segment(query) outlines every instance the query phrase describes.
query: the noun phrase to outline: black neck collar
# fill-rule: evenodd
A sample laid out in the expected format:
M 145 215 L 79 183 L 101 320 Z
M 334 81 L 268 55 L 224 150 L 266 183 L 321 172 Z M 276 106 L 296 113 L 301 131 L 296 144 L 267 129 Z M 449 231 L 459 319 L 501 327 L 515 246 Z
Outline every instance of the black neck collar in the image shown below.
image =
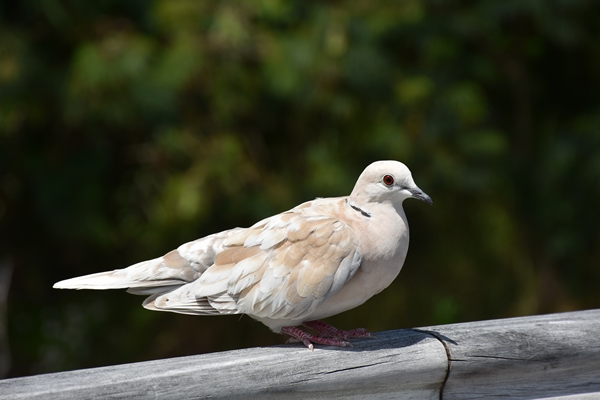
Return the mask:
M 353 209 L 357 211 L 367 218 L 371 218 L 371 214 L 357 206 L 353 204 L 347 199 L 346 198 L 346 203 Z

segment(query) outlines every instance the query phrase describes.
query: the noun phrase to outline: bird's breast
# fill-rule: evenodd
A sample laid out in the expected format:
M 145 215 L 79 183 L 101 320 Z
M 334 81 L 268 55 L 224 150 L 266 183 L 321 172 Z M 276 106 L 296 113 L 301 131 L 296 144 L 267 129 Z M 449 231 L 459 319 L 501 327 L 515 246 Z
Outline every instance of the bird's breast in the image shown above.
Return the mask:
M 369 221 L 355 221 L 351 223 L 352 229 L 362 229 L 361 239 L 359 244 L 362 260 L 360 267 L 352 278 L 337 292 L 333 294 L 316 309 L 313 315 L 314 319 L 325 318 L 359 306 L 373 296 L 389 286 L 398 275 L 402 267 L 407 254 L 409 239 L 409 233 L 405 215 L 401 213 L 386 214 L 386 218 L 380 218 L 374 213 Z

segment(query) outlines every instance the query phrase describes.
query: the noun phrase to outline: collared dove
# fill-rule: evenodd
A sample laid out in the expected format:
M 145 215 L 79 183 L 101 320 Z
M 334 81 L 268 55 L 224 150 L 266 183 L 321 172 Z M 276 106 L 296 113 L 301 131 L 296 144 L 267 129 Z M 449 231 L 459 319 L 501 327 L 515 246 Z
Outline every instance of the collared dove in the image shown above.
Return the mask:
M 186 243 L 162 257 L 138 263 L 124 269 L 88 275 L 58 282 L 53 288 L 66 289 L 115 289 L 126 288 L 129 293 L 149 296 L 142 304 L 147 309 L 198 315 L 246 314 L 263 323 L 276 333 L 283 333 L 313 349 L 313 343 L 342 346 L 350 345 L 348 338 L 374 337 L 363 328 L 345 331 L 337 329 L 318 320 L 355 308 L 388 286 L 401 271 L 408 249 L 409 230 L 402 204 L 406 198 L 415 198 L 432 204 L 430 197 L 417 187 L 408 168 L 398 161 L 379 161 L 371 164 L 362 172 L 350 196 L 334 198 L 319 198 L 263 220 L 248 228 L 234 228 Z M 301 324 L 318 333 L 310 334 L 300 329 Z

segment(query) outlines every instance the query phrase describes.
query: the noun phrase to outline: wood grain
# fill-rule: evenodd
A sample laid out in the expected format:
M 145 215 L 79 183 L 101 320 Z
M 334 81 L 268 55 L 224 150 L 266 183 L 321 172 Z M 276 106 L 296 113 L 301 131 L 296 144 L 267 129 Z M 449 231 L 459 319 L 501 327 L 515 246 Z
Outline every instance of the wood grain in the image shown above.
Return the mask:
M 357 399 L 438 399 L 440 385 L 446 374 L 448 365 L 445 350 L 438 340 L 428 334 L 407 330 L 380 333 L 379 338 L 354 341 L 355 348 L 318 347 L 313 353 L 302 345 L 287 345 L 264 348 L 256 348 L 131 364 L 34 376 L 0 381 L 0 399 L 88 399 L 92 398 L 113 399 L 237 399 L 325 399 L 334 398 Z
M 582 395 L 593 392 L 600 400 L 600 310 L 585 311 L 448 325 L 422 329 L 434 333 L 444 341 L 450 354 L 450 373 L 443 392 L 443 399 L 507 398 L 514 399 L 533 399 L 569 395 Z
M 401 330 L 378 333 L 378 339 L 354 341 L 355 348 L 338 348 L 318 346 L 313 353 L 300 345 L 286 345 L 233 351 L 4 380 L 0 380 L 0 400 L 17 399 L 86 399 L 90 398 L 127 399 L 359 399 L 482 399 L 492 398 L 581 400 L 600 399 L 600 310 L 576 312 L 456 324 L 409 330 Z

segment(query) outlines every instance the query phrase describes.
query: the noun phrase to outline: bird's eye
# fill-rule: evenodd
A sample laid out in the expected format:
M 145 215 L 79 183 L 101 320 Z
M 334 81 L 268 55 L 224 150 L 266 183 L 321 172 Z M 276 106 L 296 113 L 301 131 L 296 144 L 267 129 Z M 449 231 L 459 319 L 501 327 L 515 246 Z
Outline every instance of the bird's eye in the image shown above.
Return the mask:
M 392 186 L 394 183 L 394 177 L 391 175 L 385 175 L 383 178 L 383 183 L 387 186 Z

